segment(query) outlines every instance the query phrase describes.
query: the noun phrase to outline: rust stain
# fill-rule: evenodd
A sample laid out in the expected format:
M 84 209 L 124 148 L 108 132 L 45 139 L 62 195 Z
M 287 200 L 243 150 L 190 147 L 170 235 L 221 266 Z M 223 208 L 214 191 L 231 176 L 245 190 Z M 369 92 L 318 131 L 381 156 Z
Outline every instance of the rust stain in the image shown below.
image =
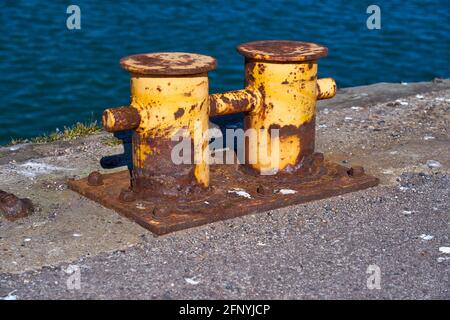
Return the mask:
M 159 151 L 148 156 L 139 166 L 135 166 L 132 170 L 131 182 L 133 191 L 140 195 L 141 197 L 176 196 L 198 192 L 202 189 L 197 186 L 194 174 L 195 167 L 194 158 L 194 143 L 191 141 L 190 157 L 187 157 L 188 164 L 176 164 L 171 161 L 172 150 L 180 142 L 164 138 L 145 137 L 143 142 L 141 137 L 134 137 L 141 140 L 135 142 L 143 143 Z
M 214 69 L 217 64 L 216 60 L 212 57 L 198 54 L 177 52 L 162 52 L 158 53 L 153 53 L 139 54 L 125 57 L 120 60 L 121 66 L 128 71 L 136 75 L 191 75 L 204 73 Z
M 241 44 L 237 48 L 238 52 L 246 57 L 260 61 L 289 62 L 299 62 L 316 60 L 327 55 L 328 51 L 326 47 L 313 43 L 295 41 L 279 40 L 268 40 L 264 41 L 258 41 Z
M 183 108 L 179 108 L 174 114 L 175 119 L 177 119 L 183 116 L 185 111 L 184 110 Z
M 26 198 L 19 198 L 13 194 L 0 190 L 0 212 L 2 212 L 5 218 L 10 221 L 15 221 L 21 218 L 26 217 L 30 215 L 34 212 L 34 207 L 30 199 Z
M 132 107 L 119 107 L 117 108 L 106 109 L 103 113 L 102 118 L 103 127 L 109 132 L 114 132 L 135 129 L 140 125 L 141 119 L 138 110 Z

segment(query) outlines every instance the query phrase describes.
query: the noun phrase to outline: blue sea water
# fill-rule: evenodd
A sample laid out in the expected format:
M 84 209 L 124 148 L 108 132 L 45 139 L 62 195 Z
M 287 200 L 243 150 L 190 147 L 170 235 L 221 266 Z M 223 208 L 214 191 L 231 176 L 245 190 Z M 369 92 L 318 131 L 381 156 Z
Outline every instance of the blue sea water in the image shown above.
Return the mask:
M 118 66 L 120 57 L 136 53 L 166 51 L 181 51 L 207 54 L 216 57 L 219 62 L 218 69 L 210 73 L 210 91 L 216 92 L 241 88 L 243 84 L 243 59 L 235 52 L 235 46 L 243 42 L 267 39 L 289 39 L 321 43 L 329 48 L 329 55 L 319 62 L 319 76 L 333 76 L 341 88 L 378 82 L 423 81 L 450 76 L 450 16 L 448 0 L 421 1 L 415 0 L 370 1 L 304 0 L 245 1 L 241 0 L 213 1 L 198 0 L 134 1 L 17 1 L 1 0 L 0 5 L 0 99 L 0 144 L 8 142 L 12 138 L 35 136 L 80 121 L 99 119 L 104 108 L 129 104 L 129 75 Z M 67 8 L 72 3 L 81 8 L 81 30 L 68 30 L 66 26 Z M 381 30 L 369 30 L 366 26 L 367 6 L 377 4 L 381 10 Z

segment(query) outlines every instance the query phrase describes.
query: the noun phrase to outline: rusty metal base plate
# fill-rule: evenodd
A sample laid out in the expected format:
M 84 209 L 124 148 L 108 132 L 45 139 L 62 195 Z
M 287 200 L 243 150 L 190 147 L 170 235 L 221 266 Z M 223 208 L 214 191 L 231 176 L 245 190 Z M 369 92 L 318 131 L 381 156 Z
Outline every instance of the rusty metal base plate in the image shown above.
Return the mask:
M 250 175 L 243 172 L 239 166 L 227 165 L 211 165 L 211 187 L 206 191 L 183 197 L 163 197 L 138 199 L 128 202 L 119 201 L 120 191 L 130 187 L 130 178 L 129 171 L 124 171 L 103 175 L 103 184 L 99 186 L 92 186 L 87 183 L 87 178 L 79 180 L 70 180 L 68 184 L 71 189 L 135 221 L 142 226 L 156 234 L 160 235 L 217 221 L 288 206 L 338 195 L 375 186 L 380 182 L 377 178 L 367 175 L 361 170 L 352 170 L 334 163 L 324 162 L 322 166 L 309 174 L 285 174 L 273 176 Z

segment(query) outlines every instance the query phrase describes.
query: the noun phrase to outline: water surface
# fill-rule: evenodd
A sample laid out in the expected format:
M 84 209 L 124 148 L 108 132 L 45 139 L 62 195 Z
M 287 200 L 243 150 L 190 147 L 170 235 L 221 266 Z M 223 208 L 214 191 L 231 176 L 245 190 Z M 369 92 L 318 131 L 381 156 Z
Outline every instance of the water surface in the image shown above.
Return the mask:
M 129 75 L 118 66 L 120 57 L 136 53 L 162 51 L 185 51 L 212 55 L 219 60 L 219 68 L 210 74 L 211 93 L 241 88 L 243 84 L 243 59 L 235 52 L 235 46 L 243 42 L 267 39 L 289 39 L 321 43 L 329 48 L 329 56 L 319 61 L 319 76 L 333 76 L 341 88 L 378 82 L 407 82 L 431 80 L 436 77 L 449 77 L 450 47 L 450 18 L 448 1 L 375 1 L 381 8 L 381 30 L 368 30 L 366 26 L 366 9 L 373 1 L 240 1 L 236 0 L 220 1 L 102 1 L 13 1 L 3 0 L 0 4 L 0 72 L 1 76 L 0 95 L 0 144 L 8 142 L 11 138 L 36 136 L 76 122 L 100 118 L 101 112 L 107 107 L 129 104 Z M 77 4 L 81 9 L 81 30 L 67 30 L 66 25 L 66 9 L 69 4 Z

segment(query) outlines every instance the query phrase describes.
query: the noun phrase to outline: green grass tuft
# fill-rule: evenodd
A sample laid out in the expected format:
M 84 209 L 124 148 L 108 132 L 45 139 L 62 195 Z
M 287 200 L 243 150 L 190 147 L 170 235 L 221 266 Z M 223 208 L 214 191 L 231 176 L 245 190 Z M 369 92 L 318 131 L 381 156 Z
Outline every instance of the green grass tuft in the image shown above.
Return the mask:
M 98 126 L 96 121 L 92 122 L 86 123 L 77 122 L 75 125 L 68 127 L 65 126 L 63 131 L 56 131 L 49 134 L 46 134 L 29 139 L 13 139 L 10 141 L 10 145 L 15 145 L 17 144 L 30 142 L 33 143 L 47 143 L 51 142 L 65 140 L 63 141 L 72 140 L 81 137 L 100 132 L 102 129 Z

